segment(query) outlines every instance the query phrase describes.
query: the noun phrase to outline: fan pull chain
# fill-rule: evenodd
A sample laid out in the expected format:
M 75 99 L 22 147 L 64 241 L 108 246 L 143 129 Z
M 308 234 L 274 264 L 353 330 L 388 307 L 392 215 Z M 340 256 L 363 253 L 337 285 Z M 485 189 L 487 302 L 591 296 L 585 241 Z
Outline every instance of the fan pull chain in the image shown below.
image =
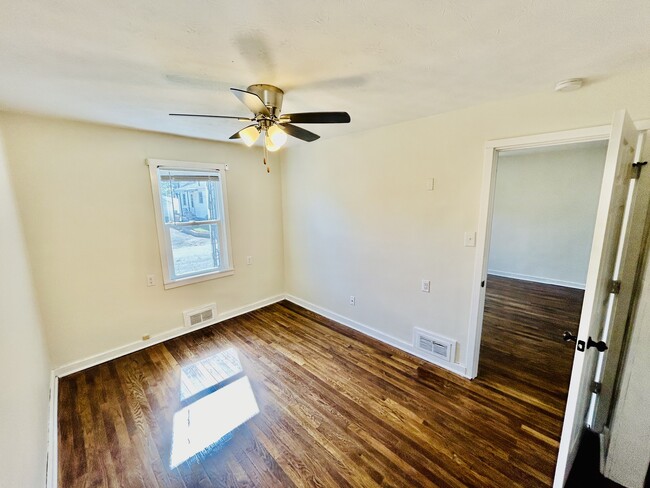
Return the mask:
M 267 165 L 268 152 L 268 150 L 265 143 L 264 146 L 264 153 L 263 162 L 266 167 L 267 173 L 270 173 L 270 167 L 268 163 Z

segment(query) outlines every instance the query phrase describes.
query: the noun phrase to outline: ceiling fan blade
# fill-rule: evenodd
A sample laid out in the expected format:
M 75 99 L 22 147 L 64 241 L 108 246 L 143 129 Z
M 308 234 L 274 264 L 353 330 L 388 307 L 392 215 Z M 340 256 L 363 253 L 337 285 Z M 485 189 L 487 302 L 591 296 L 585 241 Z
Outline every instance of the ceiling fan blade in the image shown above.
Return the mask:
M 348 123 L 352 120 L 347 112 L 307 112 L 303 113 L 282 114 L 280 118 L 280 122 L 286 121 L 290 123 L 316 123 L 320 124 L 331 123 Z
M 239 139 L 241 138 L 240 133 L 250 127 L 255 127 L 258 125 L 256 124 L 252 124 L 248 126 L 235 133 L 228 138 L 231 140 Z
M 235 88 L 230 88 L 231 92 L 245 105 L 246 105 L 253 114 L 262 114 L 266 116 L 270 116 L 270 113 L 268 109 L 265 105 L 262 99 L 255 93 L 250 92 L 243 90 Z
M 228 119 L 232 119 L 242 121 L 249 121 L 253 120 L 252 118 L 233 116 L 212 115 L 206 114 L 195 114 L 175 113 L 171 113 L 168 115 L 172 116 L 195 117 L 215 118 Z
M 320 136 L 314 133 L 300 127 L 291 124 L 283 123 L 278 126 L 287 134 L 307 142 L 311 142 L 316 140 L 320 138 Z

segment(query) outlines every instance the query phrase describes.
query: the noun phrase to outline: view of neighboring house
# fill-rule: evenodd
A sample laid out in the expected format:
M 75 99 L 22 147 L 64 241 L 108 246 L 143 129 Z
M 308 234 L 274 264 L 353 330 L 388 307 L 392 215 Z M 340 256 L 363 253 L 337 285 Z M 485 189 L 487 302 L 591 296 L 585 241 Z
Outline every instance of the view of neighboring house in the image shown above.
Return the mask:
M 168 187 L 160 190 L 164 201 L 164 213 L 170 221 L 177 222 L 203 220 L 208 219 L 208 191 L 206 187 L 206 182 L 198 182 L 194 181 L 186 182 L 183 181 L 179 182 L 165 182 Z

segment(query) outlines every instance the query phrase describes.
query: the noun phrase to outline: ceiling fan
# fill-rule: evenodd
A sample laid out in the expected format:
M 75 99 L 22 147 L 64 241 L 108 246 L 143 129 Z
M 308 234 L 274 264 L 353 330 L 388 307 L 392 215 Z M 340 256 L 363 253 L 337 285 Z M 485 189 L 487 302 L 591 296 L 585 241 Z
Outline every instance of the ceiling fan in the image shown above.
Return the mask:
M 168 115 L 174 116 L 199 117 L 230 119 L 253 123 L 233 134 L 229 139 L 242 139 L 246 145 L 252 146 L 263 131 L 264 135 L 264 164 L 267 165 L 267 151 L 275 152 L 284 145 L 289 135 L 310 143 L 321 136 L 293 124 L 298 124 L 349 123 L 351 119 L 347 112 L 310 112 L 286 114 L 282 114 L 281 110 L 284 93 L 280 88 L 266 84 L 254 84 L 243 90 L 231 87 L 231 92 L 253 113 L 253 117 L 226 116 L 218 115 L 173 113 Z

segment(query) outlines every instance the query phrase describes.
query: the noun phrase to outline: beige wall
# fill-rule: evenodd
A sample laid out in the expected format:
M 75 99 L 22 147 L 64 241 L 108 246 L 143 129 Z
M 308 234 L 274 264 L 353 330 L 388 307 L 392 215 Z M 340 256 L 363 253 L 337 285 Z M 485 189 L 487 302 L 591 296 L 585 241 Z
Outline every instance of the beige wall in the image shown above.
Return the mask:
M 43 330 L 33 289 L 29 263 L 26 255 L 23 237 L 7 167 L 7 158 L 3 145 L 3 131 L 0 130 L 0 345 L 0 370 L 2 374 L 0 393 L 0 487 L 14 487 L 39 488 L 45 485 L 48 420 L 48 391 L 50 375 L 50 368 Z
M 3 113 L 0 117 L 0 128 L 5 134 L 11 172 L 26 236 L 27 246 L 54 368 L 140 340 L 144 334 L 156 335 L 183 326 L 181 311 L 214 301 L 220 314 L 283 293 L 283 257 L 280 165 L 276 164 L 269 176 L 263 168 L 260 152 L 237 145 L 211 142 L 96 125 Z M 162 287 L 162 276 L 148 168 L 143 161 L 152 158 L 229 163 L 228 182 L 234 276 L 167 290 Z M 146 287 L 146 274 L 156 274 L 158 286 Z M 253 256 L 253 265 L 246 266 L 247 255 Z
M 579 288 L 584 288 L 586 279 L 607 146 L 605 141 L 501 152 L 498 156 L 488 273 L 497 275 Z
M 650 70 L 593 83 L 573 93 L 546 93 L 497 102 L 415 121 L 298 146 L 287 151 L 283 161 L 283 200 L 286 291 L 307 301 L 411 343 L 412 326 L 422 327 L 459 340 L 460 362 L 465 362 L 475 248 L 463 247 L 463 232 L 477 230 L 484 147 L 486 140 L 599 125 L 610 123 L 615 109 L 627 108 L 635 119 L 650 118 Z M 431 279 L 431 294 L 420 293 L 420 279 Z M 435 177 L 435 191 L 425 191 L 425 178 Z M 349 295 L 357 296 L 357 306 L 348 306 Z

